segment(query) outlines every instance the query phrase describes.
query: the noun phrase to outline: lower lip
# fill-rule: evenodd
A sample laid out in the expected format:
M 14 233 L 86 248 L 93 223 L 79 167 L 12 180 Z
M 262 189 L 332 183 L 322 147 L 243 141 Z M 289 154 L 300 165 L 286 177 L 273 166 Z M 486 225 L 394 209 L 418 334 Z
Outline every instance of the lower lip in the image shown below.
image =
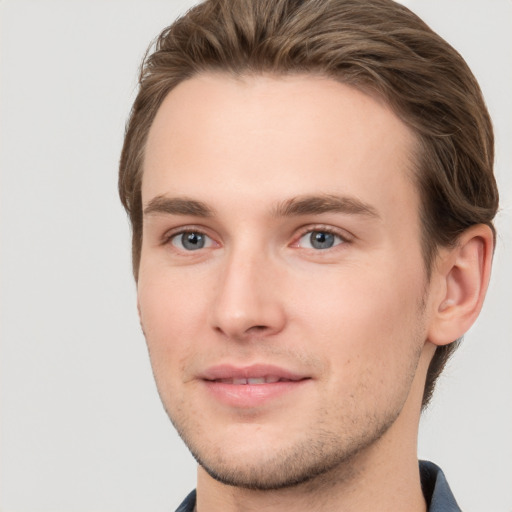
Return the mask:
M 261 406 L 284 395 L 301 389 L 311 379 L 304 379 L 296 381 L 281 381 L 273 383 L 263 384 L 244 384 L 242 385 L 228 384 L 215 381 L 203 381 L 211 394 L 219 401 L 226 405 L 237 408 L 247 409 Z

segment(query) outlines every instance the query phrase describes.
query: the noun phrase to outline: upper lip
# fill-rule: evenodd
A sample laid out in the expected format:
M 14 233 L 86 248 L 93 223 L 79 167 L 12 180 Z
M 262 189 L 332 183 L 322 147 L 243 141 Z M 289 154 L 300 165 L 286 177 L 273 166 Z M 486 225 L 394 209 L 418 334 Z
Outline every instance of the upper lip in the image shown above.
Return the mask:
M 204 380 L 213 381 L 224 379 L 244 379 L 253 378 L 276 377 L 280 379 L 296 381 L 305 379 L 310 377 L 275 365 L 263 364 L 255 364 L 247 366 L 238 366 L 227 364 L 223 364 L 210 367 L 200 374 L 200 378 Z

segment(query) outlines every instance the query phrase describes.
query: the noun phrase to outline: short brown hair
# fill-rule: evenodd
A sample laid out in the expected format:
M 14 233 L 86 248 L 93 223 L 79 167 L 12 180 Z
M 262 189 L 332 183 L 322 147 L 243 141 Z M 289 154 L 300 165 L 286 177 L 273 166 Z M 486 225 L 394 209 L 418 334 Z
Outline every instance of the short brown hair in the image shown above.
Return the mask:
M 142 211 L 141 188 L 145 144 L 151 124 L 162 101 L 176 85 L 199 73 L 211 71 L 234 74 L 269 73 L 277 74 L 310 73 L 328 77 L 384 99 L 417 136 L 418 146 L 414 175 L 421 199 L 422 245 L 426 270 L 429 277 L 438 247 L 454 245 L 459 235 L 471 225 L 482 223 L 491 226 L 498 207 L 498 193 L 493 173 L 494 143 L 492 125 L 478 84 L 464 60 L 453 48 L 407 8 L 390 0 L 207 0 L 189 11 L 162 32 L 141 66 L 138 92 L 127 125 L 119 172 L 119 194 L 132 224 L 132 252 L 134 277 L 138 278 L 142 237 Z M 437 348 L 428 371 L 423 401 L 424 407 L 429 401 L 437 378 L 457 343 Z

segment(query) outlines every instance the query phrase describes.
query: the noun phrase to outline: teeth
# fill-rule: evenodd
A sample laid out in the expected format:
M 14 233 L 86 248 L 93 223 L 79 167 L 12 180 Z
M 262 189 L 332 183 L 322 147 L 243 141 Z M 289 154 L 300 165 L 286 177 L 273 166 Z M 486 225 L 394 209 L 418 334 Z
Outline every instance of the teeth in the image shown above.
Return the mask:
M 218 379 L 218 381 L 225 384 L 240 385 L 248 385 L 246 384 L 255 385 L 259 385 L 264 384 L 275 383 L 281 381 L 285 381 L 289 379 L 281 379 L 276 376 L 264 376 L 266 377 L 250 378 L 234 378 Z
M 266 379 L 263 377 L 259 378 L 248 378 L 247 381 L 248 384 L 264 384 L 266 383 Z

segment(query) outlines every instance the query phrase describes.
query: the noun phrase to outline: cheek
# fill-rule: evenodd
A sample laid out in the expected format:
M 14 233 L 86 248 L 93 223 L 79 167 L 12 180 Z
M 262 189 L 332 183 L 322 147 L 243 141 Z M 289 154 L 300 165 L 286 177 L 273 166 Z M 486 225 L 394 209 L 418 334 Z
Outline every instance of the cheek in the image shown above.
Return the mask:
M 302 319 L 302 328 L 308 330 L 310 336 L 314 335 L 336 362 L 341 365 L 358 360 L 377 367 L 398 365 L 402 353 L 410 354 L 410 346 L 415 350 L 420 342 L 418 333 L 421 325 L 422 313 L 421 303 L 424 285 L 423 276 L 414 266 L 395 265 L 387 264 L 346 268 L 317 279 L 308 288 L 310 292 L 304 295 L 308 303 L 303 305 L 298 316 Z
M 155 377 L 165 374 L 166 380 L 176 376 L 181 372 L 168 370 L 180 368 L 193 349 L 194 341 L 200 339 L 199 331 L 205 324 L 205 313 L 207 309 L 204 293 L 197 284 L 179 276 L 166 275 L 165 272 L 153 271 L 151 272 L 141 272 L 138 285 L 138 299 L 141 321 L 149 351 Z
M 358 417 L 371 416 L 378 410 L 398 410 L 405 400 L 413 378 L 423 342 L 421 334 L 422 316 L 418 287 L 393 284 L 389 279 L 365 274 L 365 279 L 355 279 L 353 275 L 343 280 L 345 285 L 341 293 L 339 284 L 329 289 L 330 300 L 323 302 L 323 308 L 318 303 L 318 298 L 311 297 L 311 306 L 315 307 L 316 325 L 321 333 L 316 332 L 317 350 L 322 351 L 326 367 L 326 384 L 328 388 L 326 395 L 336 397 L 334 410 L 339 410 L 341 415 Z M 312 332 L 314 325 L 305 326 Z
M 186 271 L 173 270 L 157 263 L 153 265 L 150 262 L 141 267 L 137 293 L 142 323 L 148 332 L 155 330 L 157 335 L 161 332 L 166 331 L 171 334 L 185 326 L 192 326 L 196 316 L 200 313 L 205 297 L 204 276 L 199 277 Z

